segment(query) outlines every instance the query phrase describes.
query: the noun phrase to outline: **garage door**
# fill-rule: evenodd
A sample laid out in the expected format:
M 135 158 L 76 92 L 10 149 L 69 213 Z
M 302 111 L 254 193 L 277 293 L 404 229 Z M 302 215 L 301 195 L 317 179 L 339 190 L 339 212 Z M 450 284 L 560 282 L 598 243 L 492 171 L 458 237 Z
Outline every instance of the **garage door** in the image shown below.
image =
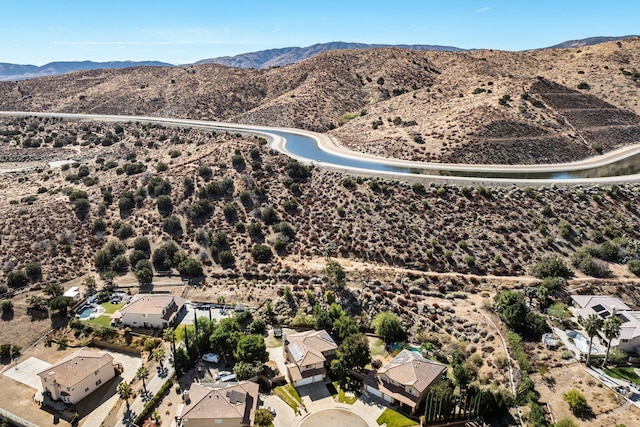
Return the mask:
M 383 396 L 384 400 L 390 403 L 393 403 L 393 400 L 391 396 L 384 394 Z
M 313 377 L 308 377 L 310 378 L 305 378 L 297 381 L 295 385 L 296 385 L 296 387 L 300 386 L 307 385 L 311 384 L 313 381 Z
M 378 390 L 373 387 L 367 385 L 366 388 L 367 391 L 375 396 L 380 397 L 382 397 L 382 393 Z
M 318 375 L 317 375 L 313 377 L 313 382 L 320 382 L 324 380 L 322 379 L 324 379 L 322 374 Z

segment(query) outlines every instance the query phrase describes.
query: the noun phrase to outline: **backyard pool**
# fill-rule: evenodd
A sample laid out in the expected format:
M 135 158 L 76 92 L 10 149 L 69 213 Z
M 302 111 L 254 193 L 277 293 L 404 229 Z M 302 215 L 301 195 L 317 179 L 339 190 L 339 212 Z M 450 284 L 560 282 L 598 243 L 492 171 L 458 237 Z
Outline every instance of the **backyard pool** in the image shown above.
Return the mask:
M 573 340 L 574 344 L 579 351 L 583 353 L 589 353 L 589 340 L 585 336 L 578 332 L 573 330 L 569 330 L 571 331 L 567 331 L 567 336 Z M 591 350 L 591 354 L 597 353 L 595 346 Z
M 85 305 L 81 310 L 77 312 L 78 317 L 82 320 L 85 320 L 97 317 L 100 313 L 100 311 L 98 307 L 94 305 Z

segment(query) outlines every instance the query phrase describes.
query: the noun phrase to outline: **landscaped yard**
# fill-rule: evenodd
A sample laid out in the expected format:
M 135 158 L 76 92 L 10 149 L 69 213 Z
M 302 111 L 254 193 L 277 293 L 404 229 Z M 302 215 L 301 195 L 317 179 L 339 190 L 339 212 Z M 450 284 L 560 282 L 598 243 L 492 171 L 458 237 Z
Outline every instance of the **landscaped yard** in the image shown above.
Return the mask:
M 125 303 L 123 302 L 115 304 L 114 304 L 110 302 L 106 302 L 99 305 L 105 309 L 104 315 L 105 314 L 112 314 L 124 306 Z
M 354 404 L 357 400 L 359 396 L 353 395 L 355 396 L 347 396 L 346 392 L 340 387 L 338 382 L 335 381 L 327 385 L 329 392 L 334 399 L 341 403 L 345 403 L 350 405 Z
M 286 384 L 275 388 L 274 393 L 279 397 L 286 403 L 297 413 L 299 407 L 304 405 L 296 389 L 290 384 Z
M 418 424 L 418 423 L 408 418 L 400 413 L 389 408 L 387 408 L 380 416 L 377 420 L 378 425 L 386 424 L 387 427 L 405 427 L 414 426 Z
M 623 379 L 634 383 L 640 386 L 640 377 L 635 371 L 633 367 L 616 367 L 611 369 L 605 369 L 606 374 L 613 378 L 619 379 Z
M 108 315 L 101 315 L 91 319 L 87 319 L 85 322 L 90 325 L 94 326 L 105 327 L 109 328 L 112 325 L 110 324 L 111 320 Z

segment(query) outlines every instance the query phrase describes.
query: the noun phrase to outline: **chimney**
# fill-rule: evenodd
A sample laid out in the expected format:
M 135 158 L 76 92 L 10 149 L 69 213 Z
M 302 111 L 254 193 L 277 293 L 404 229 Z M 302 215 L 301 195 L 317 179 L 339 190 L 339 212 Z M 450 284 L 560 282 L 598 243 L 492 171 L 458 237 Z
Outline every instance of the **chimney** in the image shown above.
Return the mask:
M 616 305 L 612 305 L 611 308 L 612 312 L 612 316 L 616 316 L 617 314 L 617 307 Z

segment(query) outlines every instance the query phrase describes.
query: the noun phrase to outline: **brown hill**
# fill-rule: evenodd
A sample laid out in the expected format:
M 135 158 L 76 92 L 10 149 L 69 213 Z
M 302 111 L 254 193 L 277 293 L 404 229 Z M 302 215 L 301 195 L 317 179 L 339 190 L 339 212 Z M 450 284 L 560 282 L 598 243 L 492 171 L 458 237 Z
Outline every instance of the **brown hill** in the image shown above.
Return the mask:
M 527 163 L 571 161 L 638 140 L 638 72 L 632 66 L 638 62 L 640 38 L 572 49 L 553 49 L 525 52 L 509 52 L 486 50 L 467 52 L 428 52 L 397 49 L 346 50 L 326 52 L 299 63 L 269 70 L 244 70 L 212 65 L 167 68 L 145 67 L 121 70 L 97 70 L 11 83 L 0 83 L 0 109 L 169 116 L 295 127 L 331 132 L 347 147 L 375 154 L 420 160 L 480 163 Z

